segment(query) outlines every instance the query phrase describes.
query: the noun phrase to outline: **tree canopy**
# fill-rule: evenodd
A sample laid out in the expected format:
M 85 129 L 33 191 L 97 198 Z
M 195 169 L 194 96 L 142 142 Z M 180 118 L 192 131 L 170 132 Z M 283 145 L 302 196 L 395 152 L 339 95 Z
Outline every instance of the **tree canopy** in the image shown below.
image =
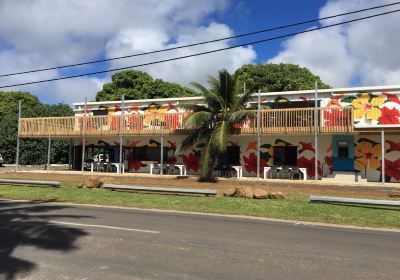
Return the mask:
M 195 96 L 196 92 L 193 90 L 175 83 L 166 82 L 160 79 L 154 79 L 147 73 L 135 70 L 129 70 L 116 73 L 112 75 L 112 82 L 104 84 L 103 89 L 96 94 L 96 101 L 105 101 L 120 100 L 124 93 L 126 100 L 149 99 L 158 98 L 183 97 L 188 96 Z
M 312 73 L 309 69 L 292 64 L 255 64 L 257 65 L 248 64 L 237 69 L 234 75 L 237 85 L 237 89 L 239 92 L 243 92 L 244 83 L 246 83 L 246 89 L 253 93 L 258 92 L 259 89 L 263 92 L 277 92 L 284 91 L 305 90 L 314 89 L 316 80 L 318 83 L 318 87 L 322 89 L 330 88 L 330 86 L 322 82 L 319 76 Z
M 255 112 L 249 109 L 244 109 L 245 105 L 251 98 L 251 93 L 239 94 L 235 89 L 235 82 L 232 76 L 225 70 L 220 70 L 218 78 L 208 77 L 208 81 L 210 85 L 210 90 L 198 83 L 191 84 L 200 91 L 204 97 L 205 105 L 190 105 L 187 107 L 194 112 L 184 121 L 189 128 L 193 128 L 181 144 L 180 150 L 186 150 L 191 148 L 196 145 L 202 146 L 201 159 L 201 181 L 214 181 L 213 172 L 214 166 L 218 157 L 221 152 L 225 152 L 227 148 L 229 137 L 235 131 L 237 124 L 249 117 L 254 116 Z
M 55 105 L 42 104 L 37 97 L 27 92 L 0 92 L 0 151 L 6 163 L 14 163 L 16 155 L 17 124 L 18 108 L 18 100 L 22 100 L 22 117 L 61 116 L 68 116 L 73 115 L 72 107 L 62 103 Z M 43 164 L 46 160 L 46 146 L 47 144 L 45 139 L 31 139 L 23 138 L 20 142 L 20 164 Z M 54 141 L 52 144 L 51 163 L 68 163 L 68 144 L 62 141 Z

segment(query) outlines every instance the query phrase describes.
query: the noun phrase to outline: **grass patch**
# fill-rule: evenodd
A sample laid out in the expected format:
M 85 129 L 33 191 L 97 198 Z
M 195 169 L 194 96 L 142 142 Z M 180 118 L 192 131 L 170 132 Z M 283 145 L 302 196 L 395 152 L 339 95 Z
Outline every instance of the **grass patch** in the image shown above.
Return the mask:
M 400 208 L 381 207 L 352 205 L 344 205 L 309 203 L 309 195 L 287 194 L 287 200 L 248 200 L 239 198 L 184 196 L 114 192 L 101 189 L 80 189 L 73 183 L 62 183 L 60 188 L 43 187 L 9 186 L 0 185 L 0 198 L 35 200 L 45 200 L 64 202 L 120 206 L 142 208 L 151 208 L 186 211 L 243 215 L 296 220 L 342 224 L 377 227 L 400 228 Z

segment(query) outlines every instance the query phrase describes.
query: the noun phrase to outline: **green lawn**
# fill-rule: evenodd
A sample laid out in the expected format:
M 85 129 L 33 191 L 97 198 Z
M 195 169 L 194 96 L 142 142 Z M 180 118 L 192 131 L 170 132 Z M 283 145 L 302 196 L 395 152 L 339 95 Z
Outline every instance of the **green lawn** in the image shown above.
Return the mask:
M 400 208 L 390 208 L 309 203 L 309 197 L 304 195 L 294 195 L 288 194 L 286 200 L 248 200 L 240 198 L 185 196 L 128 193 L 107 191 L 100 189 L 80 189 L 71 183 L 62 183 L 61 188 L 14 186 L 0 186 L 0 198 L 36 200 L 66 202 L 146 208 L 150 208 L 176 210 L 202 212 L 246 215 L 264 217 L 330 223 L 377 227 L 400 228 Z

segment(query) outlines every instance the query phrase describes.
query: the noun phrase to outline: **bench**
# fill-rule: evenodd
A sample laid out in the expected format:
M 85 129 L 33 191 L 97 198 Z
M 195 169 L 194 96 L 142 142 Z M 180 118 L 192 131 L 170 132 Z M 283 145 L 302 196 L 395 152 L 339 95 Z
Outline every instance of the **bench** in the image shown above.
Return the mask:
M 195 194 L 208 196 L 217 194 L 216 190 L 208 189 L 202 189 L 180 188 L 169 188 L 157 187 L 141 186 L 125 185 L 105 184 L 101 187 L 105 189 L 118 190 L 125 190 L 130 191 L 160 193 L 182 194 Z

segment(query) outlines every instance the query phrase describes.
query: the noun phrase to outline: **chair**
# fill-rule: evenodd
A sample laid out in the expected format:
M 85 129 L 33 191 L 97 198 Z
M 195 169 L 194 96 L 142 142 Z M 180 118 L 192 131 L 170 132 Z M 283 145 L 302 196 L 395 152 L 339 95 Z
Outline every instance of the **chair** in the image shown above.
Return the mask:
M 298 180 L 299 178 L 299 180 L 302 179 L 303 175 L 298 166 L 293 166 L 291 171 L 290 178 L 290 179 L 294 179 L 296 176 Z
M 279 175 L 278 166 L 275 165 L 271 167 L 269 174 L 269 178 L 272 179 L 278 179 L 279 177 Z
M 290 168 L 289 166 L 283 166 L 280 174 L 280 178 L 283 179 L 290 179 L 291 175 Z
M 153 168 L 153 174 L 161 174 L 161 168 L 160 164 L 155 164 Z

